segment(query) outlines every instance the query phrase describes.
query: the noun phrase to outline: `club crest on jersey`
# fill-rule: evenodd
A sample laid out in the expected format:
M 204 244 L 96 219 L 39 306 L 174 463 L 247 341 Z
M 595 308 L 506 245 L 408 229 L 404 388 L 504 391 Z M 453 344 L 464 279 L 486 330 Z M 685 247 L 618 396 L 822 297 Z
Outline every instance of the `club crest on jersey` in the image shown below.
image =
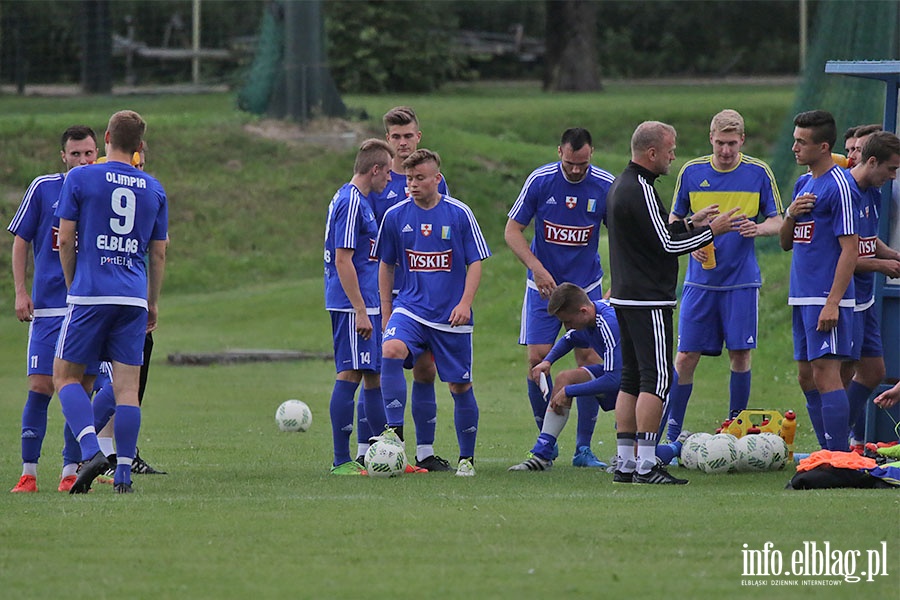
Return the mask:
M 407 265 L 410 272 L 450 272 L 452 268 L 452 250 L 448 250 L 440 252 L 423 252 L 407 249 L 406 252 Z
M 592 213 L 596 212 L 596 207 L 597 203 L 596 199 L 593 198 L 589 198 L 587 202 L 587 211 L 588 213 Z
M 813 237 L 815 221 L 807 221 L 800 223 L 796 223 L 793 230 L 793 242 L 798 243 L 809 244 Z
M 578 226 L 562 225 L 554 223 L 548 221 L 544 221 L 543 232 L 544 230 L 544 239 L 548 243 L 565 246 L 583 246 L 587 245 L 594 231 L 595 225 L 583 226 Z
M 860 237 L 858 242 L 859 246 L 859 258 L 875 258 L 876 252 L 877 236 L 873 236 L 869 237 Z
M 420 225 L 420 230 L 422 234 L 426 237 L 430 236 L 432 232 L 432 224 L 424 224 L 424 223 Z
M 574 209 L 576 206 L 578 201 L 577 197 L 573 196 L 566 196 L 566 198 L 565 203 L 568 209 Z
M 446 240 L 452 239 L 451 238 L 451 231 L 450 226 L 442 226 L 441 229 L 441 239 Z

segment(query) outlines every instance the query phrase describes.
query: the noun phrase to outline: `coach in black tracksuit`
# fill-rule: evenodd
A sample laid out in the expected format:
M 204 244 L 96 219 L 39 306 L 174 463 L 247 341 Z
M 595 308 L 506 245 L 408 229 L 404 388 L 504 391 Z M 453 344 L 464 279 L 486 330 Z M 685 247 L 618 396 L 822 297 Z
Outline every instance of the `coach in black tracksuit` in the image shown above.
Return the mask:
M 651 121 L 642 123 L 634 132 L 631 142 L 632 160 L 610 189 L 607 198 L 607 220 L 612 284 L 610 301 L 615 308 L 621 331 L 623 366 L 621 383 L 616 405 L 617 441 L 617 466 L 613 482 L 664 484 L 687 483 L 670 475 L 656 462 L 655 450 L 663 407 L 671 382 L 673 347 L 673 311 L 675 306 L 679 255 L 690 253 L 712 242 L 714 236 L 727 232 L 731 227 L 731 217 L 737 209 L 708 220 L 718 214 L 717 204 L 701 210 L 683 222 L 668 223 L 668 213 L 654 187 L 655 178 L 667 173 L 674 158 L 676 131 L 668 124 Z M 637 455 L 634 448 L 637 438 Z

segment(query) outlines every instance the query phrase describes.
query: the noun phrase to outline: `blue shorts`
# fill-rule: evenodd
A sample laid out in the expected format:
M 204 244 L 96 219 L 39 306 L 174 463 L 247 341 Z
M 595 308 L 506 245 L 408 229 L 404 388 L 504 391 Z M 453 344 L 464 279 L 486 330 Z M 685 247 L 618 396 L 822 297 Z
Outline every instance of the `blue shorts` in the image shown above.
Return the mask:
M 820 332 L 816 330 L 819 315 L 823 307 L 819 305 L 804 305 L 802 306 L 793 306 L 792 324 L 794 345 L 794 359 L 800 361 L 810 361 L 831 355 L 840 358 L 849 358 L 852 350 L 853 320 L 853 307 L 840 307 L 837 326 L 826 332 Z
M 428 350 L 432 352 L 439 377 L 445 383 L 471 383 L 472 357 L 472 332 L 457 333 L 435 329 L 419 322 L 405 314 L 394 311 L 383 334 L 383 341 L 394 339 L 404 342 L 412 357 L 413 364 L 423 352 Z
M 742 288 L 731 290 L 710 290 L 687 285 L 683 289 L 682 298 L 679 305 L 678 352 L 699 352 L 704 355 L 717 356 L 722 353 L 723 344 L 730 350 L 747 350 L 756 348 L 758 332 L 758 308 L 759 288 Z
M 128 365 L 139 366 L 143 364 L 143 349 L 149 312 L 143 307 L 119 305 L 69 305 L 67 314 L 63 322 L 56 348 L 56 357 L 78 364 L 88 365 L 103 360 L 115 361 Z
M 865 310 L 854 313 L 854 321 L 853 342 L 851 354 L 851 359 L 855 361 L 863 357 L 880 357 L 884 356 L 880 323 L 874 305 Z
M 602 381 L 604 385 L 609 391 L 596 396 L 602 410 L 606 412 L 614 410 L 621 379 L 621 374 L 619 370 L 611 371 L 613 372 L 606 371 L 602 364 L 593 364 L 581 367 L 589 373 L 592 377 L 592 381 L 598 383 Z
M 356 316 L 354 312 L 329 311 L 332 323 L 334 356 L 335 365 L 337 373 L 352 370 L 357 371 L 380 372 L 381 364 L 381 316 L 376 314 L 368 315 L 373 327 L 372 335 L 366 340 L 360 337 L 356 331 Z
M 27 375 L 43 375 L 52 376 L 56 345 L 64 318 L 63 316 L 53 317 L 35 317 L 31 322 L 29 328 L 29 340 L 27 354 Z M 99 363 L 95 362 L 86 366 L 85 373 L 89 375 L 97 375 Z
M 557 318 L 547 312 L 548 300 L 541 298 L 540 293 L 530 285 L 526 287 L 521 316 L 519 344 L 526 345 L 551 345 L 555 343 L 559 335 L 562 324 Z M 587 293 L 592 302 L 602 300 L 602 286 L 598 285 Z

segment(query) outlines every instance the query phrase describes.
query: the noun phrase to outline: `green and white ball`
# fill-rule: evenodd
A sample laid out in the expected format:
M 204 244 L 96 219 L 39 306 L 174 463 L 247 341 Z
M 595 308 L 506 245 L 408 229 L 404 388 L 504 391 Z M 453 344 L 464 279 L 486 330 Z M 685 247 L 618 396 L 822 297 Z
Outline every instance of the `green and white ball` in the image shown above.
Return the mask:
M 687 438 L 684 442 L 679 457 L 679 464 L 686 468 L 695 470 L 699 469 L 700 451 L 706 440 L 712 437 L 709 433 L 695 433 Z
M 725 473 L 734 469 L 737 459 L 737 454 L 735 446 L 734 436 L 726 434 L 718 434 L 706 440 L 699 452 L 699 459 L 698 463 L 700 470 L 709 473 Z
M 364 461 L 368 475 L 372 477 L 394 477 L 404 474 L 407 464 L 407 458 L 403 447 L 395 443 L 383 440 L 379 440 L 371 445 L 365 455 Z
M 772 449 L 772 455 L 769 470 L 781 470 L 786 464 L 789 451 L 787 444 L 782 437 L 773 433 L 766 432 L 759 435 L 770 442 Z
M 755 472 L 768 470 L 772 462 L 773 448 L 771 442 L 761 435 L 751 434 L 743 437 L 738 440 L 736 447 L 738 453 L 737 466 L 737 470 L 743 472 Z
M 304 432 L 308 430 L 312 423 L 312 413 L 309 407 L 305 402 L 295 399 L 291 399 L 282 403 L 276 411 L 275 418 L 276 423 L 281 431 L 290 432 Z

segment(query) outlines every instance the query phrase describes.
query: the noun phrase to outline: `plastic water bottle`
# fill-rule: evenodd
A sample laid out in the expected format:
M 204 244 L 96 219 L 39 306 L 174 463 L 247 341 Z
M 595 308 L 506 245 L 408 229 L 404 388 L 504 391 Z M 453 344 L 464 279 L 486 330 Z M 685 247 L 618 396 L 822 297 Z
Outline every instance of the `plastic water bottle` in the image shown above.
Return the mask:
M 781 435 L 788 447 L 789 452 L 788 457 L 789 462 L 793 460 L 793 445 L 796 432 L 797 423 L 796 422 L 796 415 L 793 410 L 788 410 L 785 414 L 781 424 Z

